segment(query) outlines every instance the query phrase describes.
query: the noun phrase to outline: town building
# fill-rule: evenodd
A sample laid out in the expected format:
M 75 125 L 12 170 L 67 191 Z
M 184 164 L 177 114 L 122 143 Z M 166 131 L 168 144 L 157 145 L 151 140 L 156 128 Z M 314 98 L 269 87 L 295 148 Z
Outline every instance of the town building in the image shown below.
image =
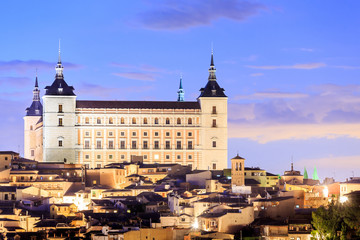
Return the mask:
M 194 169 L 223 169 L 227 167 L 227 97 L 217 81 L 213 55 L 212 53 L 208 81 L 204 88 L 200 89 L 200 94 L 196 101 L 184 101 L 184 91 L 181 78 L 177 101 L 109 101 L 77 100 L 74 87 L 68 85 L 64 78 L 59 49 L 59 58 L 56 67 L 56 74 L 55 79 L 51 85 L 46 87 L 42 106 L 37 76 L 33 93 L 33 101 L 30 107 L 26 109 L 26 115 L 24 119 L 24 150 L 25 158 L 46 162 L 61 162 L 83 164 L 90 168 L 99 168 L 108 164 L 130 160 L 132 156 L 143 156 L 144 163 L 179 163 L 185 165 L 189 165 Z

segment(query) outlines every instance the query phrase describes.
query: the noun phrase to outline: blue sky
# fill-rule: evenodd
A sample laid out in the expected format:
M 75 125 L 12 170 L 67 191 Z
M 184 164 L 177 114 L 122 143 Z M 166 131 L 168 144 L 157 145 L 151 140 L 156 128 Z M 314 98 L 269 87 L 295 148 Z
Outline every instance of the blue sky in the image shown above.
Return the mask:
M 360 21 L 358 1 L 312 1 L 308 0 L 276 1 L 194 0 L 170 1 L 85 1 L 72 1 L 48 2 L 40 1 L 0 2 L 0 113 L 3 121 L 0 126 L 0 149 L 23 152 L 23 116 L 31 101 L 36 68 L 41 89 L 53 81 L 57 59 L 58 43 L 60 38 L 65 80 L 74 86 L 78 99 L 155 100 L 176 100 L 179 77 L 182 73 L 186 100 L 194 101 L 207 80 L 211 49 L 213 44 L 218 81 L 229 97 L 229 157 L 239 154 L 247 159 L 246 166 L 258 166 L 274 173 L 280 173 L 289 168 L 292 159 L 296 168 L 302 171 L 304 167 L 312 174 L 313 165 L 317 167 L 320 178 L 334 177 L 338 180 L 360 175 L 360 87 L 359 83 L 360 63 L 359 51 Z

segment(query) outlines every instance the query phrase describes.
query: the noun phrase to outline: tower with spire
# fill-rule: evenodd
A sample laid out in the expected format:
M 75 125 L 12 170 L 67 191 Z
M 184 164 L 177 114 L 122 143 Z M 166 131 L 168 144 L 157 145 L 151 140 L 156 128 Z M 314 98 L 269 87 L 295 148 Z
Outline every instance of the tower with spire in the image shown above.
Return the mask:
M 30 107 L 26 108 L 26 114 L 24 117 L 24 157 L 30 159 L 40 160 L 42 157 L 42 153 L 41 144 L 37 144 L 39 136 L 42 132 L 42 130 L 39 126 L 41 125 L 42 121 L 43 106 L 40 100 L 40 92 L 38 82 L 38 77 L 36 73 L 35 83 L 33 91 L 33 96 L 32 103 Z
M 178 93 L 178 97 L 177 101 L 181 102 L 185 101 L 184 97 L 185 91 L 183 90 L 182 81 L 182 77 L 181 75 L 180 80 L 179 89 L 177 93 Z
M 216 74 L 216 70 L 214 62 L 214 55 L 212 50 L 208 80 L 204 88 L 200 88 L 200 95 L 198 98 L 201 108 L 202 131 L 203 153 L 200 165 L 204 169 L 208 168 L 210 164 L 210 169 L 223 169 L 227 167 L 227 103 L 228 99 L 224 92 L 225 90 L 218 85 Z
M 60 41 L 59 44 L 59 50 L 58 61 L 55 68 L 56 72 L 55 78 L 52 85 L 45 87 L 46 92 L 43 98 L 44 109 L 43 114 L 43 162 L 58 162 L 75 163 L 75 151 L 74 147 L 76 142 L 75 125 L 75 120 L 76 96 L 74 93 L 74 88 L 66 83 L 63 72 L 63 66 L 61 60 Z

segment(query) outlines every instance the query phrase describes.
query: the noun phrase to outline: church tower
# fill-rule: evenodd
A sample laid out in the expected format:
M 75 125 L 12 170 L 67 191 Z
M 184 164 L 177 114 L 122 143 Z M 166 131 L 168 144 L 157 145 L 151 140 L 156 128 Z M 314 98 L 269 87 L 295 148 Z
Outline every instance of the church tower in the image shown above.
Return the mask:
M 227 167 L 227 151 L 228 147 L 227 140 L 227 97 L 224 93 L 225 90 L 219 86 L 216 76 L 216 71 L 214 61 L 213 53 L 212 51 L 208 81 L 205 87 L 200 89 L 201 95 L 197 98 L 201 106 L 201 122 L 202 128 L 201 132 L 203 153 L 200 165 L 201 169 L 216 169 L 221 170 Z
M 244 172 L 245 168 L 244 165 L 245 159 L 238 155 L 231 159 L 231 186 L 244 186 L 245 184 L 245 176 Z
M 75 124 L 76 120 L 75 116 L 76 100 L 76 96 L 74 93 L 74 88 L 66 83 L 64 79 L 60 53 L 60 45 L 59 48 L 59 53 L 58 62 L 56 68 L 56 74 L 55 79 L 51 86 L 47 86 L 45 94 L 43 97 L 44 110 L 43 117 L 43 162 L 58 162 L 75 163 L 75 147 L 76 139 Z
M 38 77 L 36 76 L 35 82 L 35 86 L 33 92 L 33 99 L 32 103 L 30 107 L 26 109 L 26 114 L 24 118 L 24 157 L 30 159 L 41 161 L 42 159 L 42 146 L 41 141 L 42 136 L 38 132 L 43 130 L 40 127 L 42 120 L 43 107 L 40 101 L 40 92 L 38 84 Z

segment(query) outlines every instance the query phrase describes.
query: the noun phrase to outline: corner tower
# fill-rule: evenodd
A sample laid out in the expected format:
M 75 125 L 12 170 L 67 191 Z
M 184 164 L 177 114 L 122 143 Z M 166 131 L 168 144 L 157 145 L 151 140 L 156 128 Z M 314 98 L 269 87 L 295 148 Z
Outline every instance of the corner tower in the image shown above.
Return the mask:
M 185 91 L 183 90 L 182 81 L 182 77 L 181 75 L 180 80 L 179 89 L 177 93 L 178 93 L 178 97 L 177 101 L 181 101 L 181 102 L 185 101 L 184 94 L 185 96 Z
M 76 100 L 76 96 L 74 93 L 74 88 L 65 82 L 63 74 L 63 67 L 61 62 L 60 47 L 59 45 L 59 53 L 58 62 L 56 68 L 55 67 L 56 73 L 55 79 L 51 86 L 47 86 L 45 94 L 43 97 L 44 110 L 43 115 L 43 162 L 58 162 L 75 163 L 75 145 L 76 141 L 75 130 L 75 124 L 76 120 L 75 116 Z
M 224 92 L 225 90 L 219 86 L 216 76 L 216 71 L 214 62 L 213 52 L 211 58 L 208 81 L 205 87 L 200 89 L 201 94 L 198 98 L 201 108 L 201 118 L 202 128 L 201 133 L 203 154 L 200 165 L 202 169 L 217 169 L 221 170 L 227 167 L 227 152 L 228 148 L 227 141 L 227 97 Z
M 41 161 L 42 159 L 42 143 L 41 145 L 42 138 L 40 133 L 41 129 L 42 119 L 43 107 L 40 101 L 40 91 L 38 85 L 38 77 L 36 76 L 34 89 L 33 92 L 33 99 L 32 103 L 30 107 L 26 109 L 26 114 L 24 117 L 24 157 L 30 159 Z

